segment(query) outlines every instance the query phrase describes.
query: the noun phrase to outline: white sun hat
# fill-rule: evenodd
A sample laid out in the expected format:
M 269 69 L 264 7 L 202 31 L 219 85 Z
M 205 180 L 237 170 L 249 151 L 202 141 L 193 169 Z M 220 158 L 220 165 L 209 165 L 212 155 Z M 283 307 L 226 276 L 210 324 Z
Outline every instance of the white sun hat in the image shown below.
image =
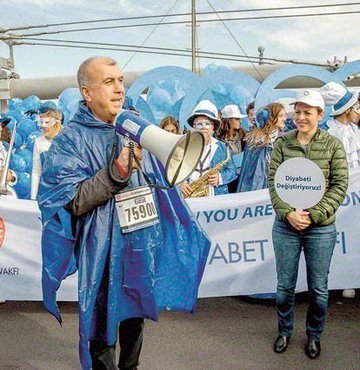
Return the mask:
M 236 118 L 240 119 L 246 117 L 247 115 L 241 113 L 238 106 L 236 105 L 226 105 L 221 111 L 222 118 Z
M 320 92 L 324 100 L 326 105 L 332 105 L 332 111 L 331 116 L 336 116 L 340 115 L 345 112 L 354 105 L 357 101 L 357 94 L 352 93 L 345 87 L 337 83 L 333 82 L 329 82 L 320 89 Z
M 322 96 L 319 92 L 312 90 L 304 90 L 299 93 L 297 97 L 290 105 L 294 105 L 297 103 L 301 102 L 308 105 L 312 107 L 318 107 L 323 110 L 324 110 L 325 106 L 325 104 L 324 100 Z
M 194 109 L 192 113 L 188 119 L 189 126 L 193 126 L 193 122 L 196 117 L 201 116 L 205 116 L 211 119 L 214 123 L 215 128 L 219 125 L 220 121 L 218 117 L 218 111 L 216 107 L 211 101 L 207 100 L 203 100 L 198 103 Z

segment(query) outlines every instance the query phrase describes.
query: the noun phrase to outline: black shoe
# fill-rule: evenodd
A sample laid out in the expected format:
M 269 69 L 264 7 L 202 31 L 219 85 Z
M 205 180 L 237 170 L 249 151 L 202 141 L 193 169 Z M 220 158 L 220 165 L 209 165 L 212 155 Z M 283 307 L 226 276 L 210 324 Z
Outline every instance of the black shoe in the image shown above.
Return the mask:
M 290 337 L 283 336 L 279 335 L 276 340 L 274 344 L 274 351 L 279 354 L 285 352 L 287 349 L 290 341 Z
M 321 348 L 320 341 L 317 341 L 309 339 L 308 340 L 305 350 L 306 355 L 311 359 L 315 359 L 319 356 L 321 352 Z

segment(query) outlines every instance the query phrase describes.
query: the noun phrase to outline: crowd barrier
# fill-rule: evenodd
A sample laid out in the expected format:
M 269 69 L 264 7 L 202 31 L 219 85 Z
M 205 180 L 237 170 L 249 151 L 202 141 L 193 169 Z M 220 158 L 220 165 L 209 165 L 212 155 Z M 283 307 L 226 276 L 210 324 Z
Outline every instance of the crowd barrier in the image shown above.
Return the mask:
M 211 198 L 189 199 L 188 204 L 211 239 L 212 243 L 203 279 L 200 288 L 199 297 L 232 296 L 274 292 L 276 288 L 275 262 L 272 244 L 271 229 L 274 215 L 267 189 L 245 193 L 224 195 Z M 0 299 L 13 300 L 42 300 L 41 285 L 41 225 L 40 214 L 36 201 L 19 200 L 1 196 L 0 205 Z M 351 172 L 350 183 L 346 198 L 338 211 L 336 224 L 338 236 L 331 267 L 329 282 L 329 289 L 360 288 L 360 230 L 357 223 L 360 218 L 360 169 Z M 58 300 L 73 301 L 77 299 L 76 285 L 77 281 L 75 275 L 65 280 L 58 294 Z M 307 290 L 304 261 L 302 257 L 299 272 L 297 291 Z

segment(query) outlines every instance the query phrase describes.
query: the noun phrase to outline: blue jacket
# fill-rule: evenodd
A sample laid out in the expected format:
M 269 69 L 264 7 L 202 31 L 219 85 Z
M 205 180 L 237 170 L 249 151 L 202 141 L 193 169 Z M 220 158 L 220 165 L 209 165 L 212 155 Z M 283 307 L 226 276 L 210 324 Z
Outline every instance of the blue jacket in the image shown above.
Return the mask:
M 244 192 L 263 189 L 268 187 L 268 169 L 270 157 L 272 150 L 272 146 L 251 147 L 246 143 L 244 154 L 239 180 L 237 188 L 237 192 Z
M 236 171 L 236 166 L 233 157 L 222 167 L 222 168 L 219 172 L 222 178 L 222 185 L 214 187 L 214 191 L 215 195 L 228 194 L 228 184 L 234 180 L 235 180 L 237 176 Z M 211 160 L 210 164 L 211 168 L 215 167 L 218 163 L 224 161 L 227 157 L 227 150 L 226 144 L 219 140 L 217 140 L 218 147 L 214 154 L 213 158 Z
M 61 321 L 61 317 L 56 304 L 56 291 L 64 278 L 78 270 L 78 282 L 80 349 L 81 363 L 84 369 L 91 369 L 91 360 L 88 349 L 88 341 L 93 338 L 106 340 L 110 345 L 116 342 L 117 324 L 126 318 L 141 317 L 158 320 L 158 310 L 167 309 L 193 311 L 196 303 L 198 288 L 206 263 L 210 242 L 176 189 L 166 191 L 157 189 L 153 192 L 160 223 L 126 234 L 121 233 L 113 198 L 80 217 L 70 216 L 64 208 L 74 197 L 80 183 L 92 177 L 100 170 L 108 166 L 113 143 L 117 141 L 121 151 L 122 139 L 115 131 L 114 126 L 102 122 L 95 118 L 84 104 L 80 102 L 78 111 L 72 120 L 54 140 L 45 160 L 38 199 L 42 215 L 43 229 L 42 245 L 43 263 L 43 294 L 45 307 Z M 166 185 L 160 163 L 149 152 L 143 151 L 142 168 L 152 182 Z M 134 187 L 145 184 L 137 170 L 127 186 Z

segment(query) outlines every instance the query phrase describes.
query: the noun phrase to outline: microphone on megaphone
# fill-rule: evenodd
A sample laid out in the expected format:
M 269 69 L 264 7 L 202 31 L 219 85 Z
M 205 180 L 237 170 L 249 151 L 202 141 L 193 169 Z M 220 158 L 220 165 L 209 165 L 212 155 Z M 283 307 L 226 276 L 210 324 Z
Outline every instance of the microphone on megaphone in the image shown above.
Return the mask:
M 195 169 L 201 157 L 204 147 L 204 138 L 201 132 L 193 131 L 183 135 L 172 134 L 162 129 L 128 110 L 121 110 L 118 114 L 115 120 L 115 128 L 118 133 L 133 140 L 156 157 L 163 165 L 165 170 L 165 177 L 170 186 L 178 185 L 187 179 Z

